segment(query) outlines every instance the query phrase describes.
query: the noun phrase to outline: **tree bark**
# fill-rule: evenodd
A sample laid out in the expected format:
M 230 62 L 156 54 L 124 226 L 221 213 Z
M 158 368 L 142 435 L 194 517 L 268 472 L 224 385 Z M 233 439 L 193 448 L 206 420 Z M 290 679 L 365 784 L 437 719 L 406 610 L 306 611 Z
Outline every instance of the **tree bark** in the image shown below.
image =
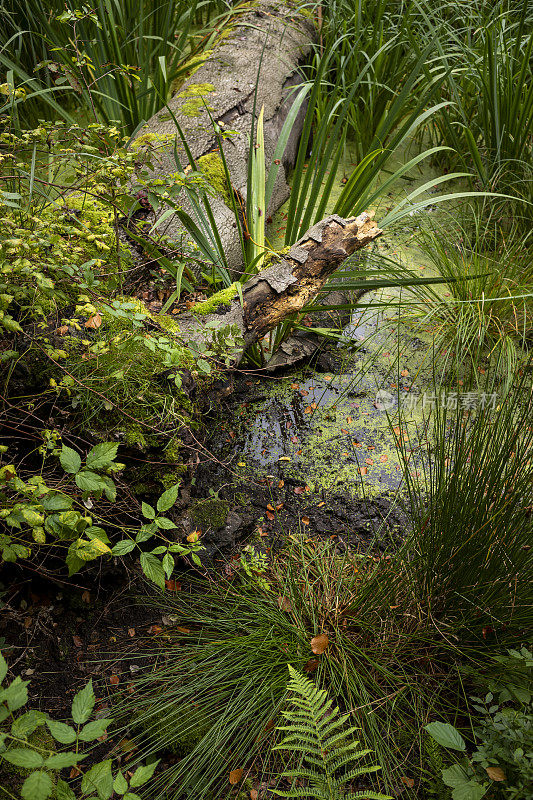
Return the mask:
M 213 323 L 218 327 L 237 325 L 245 343 L 245 349 L 260 340 L 287 317 L 301 311 L 315 297 L 326 281 L 350 255 L 376 239 L 382 232 L 366 211 L 356 218 L 343 219 L 337 215 L 331 215 L 315 225 L 276 263 L 266 267 L 242 286 L 242 304 L 237 292 L 230 303 L 222 305 L 213 313 L 206 315 L 194 314 L 194 307 L 190 313 L 176 319 L 184 340 L 209 341 Z M 235 365 L 241 360 L 238 356 Z M 211 325 L 205 328 L 208 321 Z

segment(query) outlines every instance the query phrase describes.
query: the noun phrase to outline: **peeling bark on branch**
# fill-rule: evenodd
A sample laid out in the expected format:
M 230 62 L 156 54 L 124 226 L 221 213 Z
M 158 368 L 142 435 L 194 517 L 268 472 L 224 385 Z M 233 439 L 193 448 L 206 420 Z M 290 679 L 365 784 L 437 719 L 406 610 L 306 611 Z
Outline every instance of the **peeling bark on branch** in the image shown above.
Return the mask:
M 206 337 L 205 323 L 215 321 L 217 326 L 238 325 L 247 347 L 260 340 L 288 316 L 299 312 L 315 297 L 326 281 L 350 255 L 376 239 L 382 232 L 367 212 L 356 218 L 343 219 L 336 215 L 331 215 L 311 228 L 306 233 L 279 262 L 264 269 L 242 286 L 243 306 L 237 294 L 229 306 L 221 306 L 215 313 L 200 317 L 190 314 L 181 316 L 178 321 L 183 337 L 199 341 Z

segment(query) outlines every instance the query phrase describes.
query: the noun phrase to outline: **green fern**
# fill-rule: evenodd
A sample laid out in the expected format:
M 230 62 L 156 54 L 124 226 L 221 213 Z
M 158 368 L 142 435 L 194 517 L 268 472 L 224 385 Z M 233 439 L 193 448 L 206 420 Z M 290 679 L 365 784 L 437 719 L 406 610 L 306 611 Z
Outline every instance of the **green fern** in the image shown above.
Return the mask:
M 284 740 L 272 749 L 301 753 L 303 763 L 302 768 L 284 771 L 281 777 L 293 780 L 302 778 L 307 785 L 296 790 L 286 791 L 274 790 L 278 796 L 289 798 L 314 798 L 318 800 L 339 800 L 347 796 L 343 790 L 347 783 L 362 775 L 378 771 L 380 766 L 354 766 L 357 761 L 370 753 L 369 749 L 358 750 L 359 741 L 352 739 L 358 728 L 345 726 L 349 715 L 341 715 L 337 706 L 332 708 L 333 700 L 327 698 L 327 691 L 318 689 L 313 682 L 299 673 L 289 665 L 291 678 L 287 689 L 294 694 L 290 699 L 294 709 L 282 713 L 289 723 L 276 729 L 286 732 Z M 391 800 L 387 796 L 367 790 L 348 794 L 353 798 L 367 798 L 371 800 Z

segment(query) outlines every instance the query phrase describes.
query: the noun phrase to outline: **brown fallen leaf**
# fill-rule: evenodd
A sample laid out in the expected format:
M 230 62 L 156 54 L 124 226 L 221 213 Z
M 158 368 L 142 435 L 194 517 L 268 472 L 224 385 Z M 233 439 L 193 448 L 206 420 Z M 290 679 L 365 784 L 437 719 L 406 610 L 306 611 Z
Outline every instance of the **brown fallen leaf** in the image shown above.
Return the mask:
M 374 463 L 372 459 L 370 458 L 366 458 L 365 461 L 365 463 L 369 465 L 373 465 Z
M 80 637 L 76 635 L 72 636 L 74 644 L 77 648 L 81 648 L 83 645 L 83 643 L 81 637 Z
M 306 526 L 310 525 L 310 521 L 308 517 L 307 516 L 303 516 L 301 519 L 302 524 Z
M 266 515 L 268 520 L 273 521 L 275 518 L 275 514 L 267 510 Z
M 135 637 L 136 633 L 135 628 L 131 627 L 129 628 L 128 629 L 128 634 L 130 638 L 131 638 Z
M 400 779 L 402 783 L 410 788 L 414 788 L 414 779 L 406 777 L 407 776 L 401 776 Z
M 82 602 L 86 603 L 90 603 L 91 599 L 91 595 L 89 591 L 87 590 L 85 590 L 82 594 L 81 596 Z
M 273 505 L 270 503 L 268 503 L 267 506 L 267 510 L 271 511 L 272 513 L 275 510 Z
M 109 683 L 112 685 L 118 685 L 120 681 L 120 677 L 117 675 L 111 675 L 109 679 Z
M 329 645 L 329 639 L 328 635 L 324 633 L 312 638 L 310 643 L 312 651 L 316 654 L 319 655 L 325 652 Z
M 504 772 L 501 768 L 489 766 L 485 769 L 490 779 L 496 782 L 503 781 L 507 778 Z
M 308 660 L 304 666 L 304 672 L 308 674 L 310 674 L 314 672 L 318 668 L 319 664 L 320 663 L 318 659 L 314 658 Z
M 405 369 L 400 372 L 401 377 L 406 377 L 410 374 L 408 369 Z
M 171 580 L 165 580 L 165 585 L 168 591 L 176 592 L 181 591 L 181 583 L 178 581 L 174 579 L 169 579 Z
M 384 455 L 381 455 L 379 460 L 380 460 L 381 463 L 385 463 L 388 461 L 388 457 L 385 453 Z
M 230 770 L 229 777 L 229 783 L 232 785 L 236 785 L 242 779 L 243 773 L 243 769 L 239 768 L 231 771 Z
M 300 495 L 304 493 L 305 489 L 304 487 L 300 486 L 296 486 L 294 489 L 294 493 L 298 495 Z
M 250 800 L 258 800 L 259 796 L 259 794 L 257 790 L 255 789 L 251 789 L 250 792 Z
M 282 478 L 278 483 L 278 488 L 283 488 L 284 486 L 284 481 Z
M 278 596 L 277 599 L 279 609 L 288 613 L 292 613 L 292 606 L 290 601 L 287 597 L 283 596 Z
M 67 331 L 69 330 L 67 325 L 63 325 L 56 329 L 56 333 L 57 333 L 62 336 L 69 332 Z
M 298 383 L 292 383 L 291 386 L 292 389 L 297 390 L 300 388 Z
M 95 329 L 99 328 L 102 322 L 102 318 L 101 318 L 100 314 L 96 313 L 88 318 L 88 319 L 85 323 L 85 327 L 91 329 Z
M 360 467 L 359 470 L 359 474 L 362 476 L 366 475 L 368 472 L 368 468 L 366 467 Z

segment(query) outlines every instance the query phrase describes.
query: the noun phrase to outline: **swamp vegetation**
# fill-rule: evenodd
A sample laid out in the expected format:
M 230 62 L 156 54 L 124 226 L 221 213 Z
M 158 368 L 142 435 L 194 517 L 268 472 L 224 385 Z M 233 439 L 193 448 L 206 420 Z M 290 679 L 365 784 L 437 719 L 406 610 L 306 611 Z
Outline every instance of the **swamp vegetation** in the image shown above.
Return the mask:
M 459 800 L 533 800 L 532 567 L 533 499 L 533 4 L 525 0 L 327 0 L 323 2 L 200 0 L 1 0 L 0 10 L 0 798 L 8 800 L 264 800 L 276 797 Z

